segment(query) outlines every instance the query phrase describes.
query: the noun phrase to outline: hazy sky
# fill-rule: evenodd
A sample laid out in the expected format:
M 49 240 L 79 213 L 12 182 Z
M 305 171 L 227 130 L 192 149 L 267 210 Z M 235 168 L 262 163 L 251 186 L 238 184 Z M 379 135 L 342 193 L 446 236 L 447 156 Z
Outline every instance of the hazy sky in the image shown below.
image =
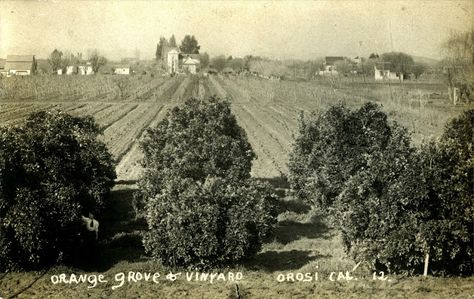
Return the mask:
M 201 50 L 213 55 L 222 54 L 237 56 L 249 54 L 280 58 L 308 59 L 328 55 L 355 56 L 361 54 L 366 57 L 372 52 L 401 51 L 419 56 L 441 58 L 440 44 L 452 31 L 463 31 L 474 27 L 474 1 L 303 1 L 279 2 L 223 1 L 202 2 L 174 1 L 163 2 L 153 1 L 80 1 L 0 2 L 0 58 L 10 54 L 34 54 L 43 59 L 55 48 L 65 51 L 86 53 L 95 48 L 111 59 L 134 56 L 137 48 L 142 58 L 153 58 L 160 35 L 168 37 L 174 33 L 179 44 L 186 33 L 195 35 L 201 46 Z

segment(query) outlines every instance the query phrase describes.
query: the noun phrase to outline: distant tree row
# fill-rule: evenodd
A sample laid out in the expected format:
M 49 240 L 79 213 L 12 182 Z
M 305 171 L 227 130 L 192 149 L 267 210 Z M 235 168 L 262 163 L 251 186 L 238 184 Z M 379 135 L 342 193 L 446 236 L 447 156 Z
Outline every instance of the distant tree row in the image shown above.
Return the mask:
M 82 53 L 77 53 L 76 55 L 69 53 L 63 54 L 63 52 L 55 48 L 48 58 L 48 62 L 50 65 L 53 72 L 55 72 L 58 70 L 63 69 L 70 65 L 75 65 L 80 64 L 85 62 L 82 57 Z M 102 66 L 106 65 L 107 60 L 104 56 L 100 55 L 98 51 L 94 49 L 89 55 L 88 60 L 91 64 L 92 69 L 96 74 Z
M 179 48 L 182 53 L 189 54 L 199 54 L 200 47 L 197 40 L 194 35 L 185 35 L 184 39 L 183 39 Z M 176 39 L 174 33 L 168 40 L 164 37 L 160 37 L 160 41 L 157 45 L 155 56 L 156 60 L 160 60 L 162 55 L 162 51 L 164 47 L 177 47 Z

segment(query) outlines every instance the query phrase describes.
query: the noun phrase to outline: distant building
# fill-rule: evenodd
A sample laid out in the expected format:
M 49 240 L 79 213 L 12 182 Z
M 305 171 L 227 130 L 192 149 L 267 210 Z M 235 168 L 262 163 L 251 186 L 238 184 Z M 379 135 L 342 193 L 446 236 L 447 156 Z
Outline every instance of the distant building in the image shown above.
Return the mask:
M 71 75 L 77 72 L 77 66 L 67 66 L 66 69 L 66 75 Z
M 362 61 L 362 57 L 358 56 L 354 57 L 352 60 L 355 64 L 357 66 L 361 65 Z
M 173 73 L 177 73 L 179 68 L 179 49 L 176 47 L 168 47 L 166 46 L 162 48 L 162 65 L 168 73 L 173 74 Z
M 383 63 L 377 63 L 374 67 L 374 79 L 378 81 L 379 80 L 399 80 L 403 82 L 404 78 L 403 74 L 399 73 L 393 72 Z
M 345 60 L 344 57 L 340 56 L 326 56 L 323 64 L 324 68 L 324 70 L 320 71 L 319 74 L 322 75 L 337 75 L 338 73 L 337 69 L 336 68 L 336 62 Z
M 129 67 L 118 67 L 114 69 L 114 74 L 125 75 L 130 75 L 131 71 L 131 68 Z
M 78 71 L 78 74 L 81 75 L 86 75 L 86 66 L 82 65 L 81 65 L 77 67 Z
M 192 74 L 196 74 L 198 70 L 200 65 L 200 61 L 197 59 L 192 58 L 189 56 L 185 58 L 184 58 L 182 62 L 182 66 L 183 70 L 187 71 Z
M 92 66 L 90 62 L 87 62 L 85 70 L 86 74 L 86 75 L 90 75 L 94 74 L 94 72 Z
M 37 68 L 37 62 L 34 55 L 8 55 L 5 64 L 4 68 L 8 73 L 8 75 L 30 75 L 35 73 Z

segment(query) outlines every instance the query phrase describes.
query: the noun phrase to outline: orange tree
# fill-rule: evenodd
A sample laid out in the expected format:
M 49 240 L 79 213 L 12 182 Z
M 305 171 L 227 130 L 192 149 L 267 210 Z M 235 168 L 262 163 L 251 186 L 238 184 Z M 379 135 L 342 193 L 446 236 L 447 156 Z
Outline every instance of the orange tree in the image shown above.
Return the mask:
M 230 103 L 214 98 L 206 100 L 189 99 L 181 106 L 170 111 L 165 119 L 154 129 L 149 129 L 141 146 L 144 153 L 143 164 L 145 171 L 136 201 L 142 203 L 149 230 L 144 238 L 146 251 L 166 265 L 205 268 L 229 264 L 252 256 L 259 250 L 263 241 L 271 232 L 276 221 L 274 205 L 275 198 L 270 187 L 250 178 L 250 171 L 252 160 L 255 156 L 244 131 L 238 124 L 230 109 Z
M 333 107 L 323 114 L 302 122 L 299 136 L 296 141 L 290 162 L 290 181 L 298 196 L 314 204 L 325 212 L 336 227 L 341 231 L 346 250 L 355 259 L 369 261 L 374 267 L 392 272 L 420 273 L 429 264 L 431 273 L 471 274 L 473 270 L 473 191 L 474 158 L 472 133 L 474 129 L 474 111 L 468 111 L 447 125 L 445 133 L 438 142 L 431 142 L 418 149 L 411 146 L 409 136 L 404 128 L 388 122 L 385 114 L 372 104 L 367 104 L 357 110 L 351 111 L 344 107 Z
M 81 215 L 98 212 L 104 204 L 104 197 L 113 185 L 115 177 L 114 162 L 105 145 L 96 139 L 101 130 L 92 117 L 76 117 L 60 112 L 42 112 L 33 112 L 21 127 L 2 128 L 0 132 L 0 269 L 38 268 L 56 262 L 59 257 L 68 258 L 80 242 L 77 225 Z

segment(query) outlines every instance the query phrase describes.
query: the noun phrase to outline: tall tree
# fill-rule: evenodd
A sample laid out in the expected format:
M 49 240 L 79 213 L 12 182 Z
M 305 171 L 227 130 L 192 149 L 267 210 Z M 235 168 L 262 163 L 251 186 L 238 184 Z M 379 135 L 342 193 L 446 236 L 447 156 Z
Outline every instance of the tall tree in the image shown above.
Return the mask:
M 97 73 L 99 69 L 107 63 L 107 59 L 103 56 L 99 55 L 98 51 L 96 50 L 91 53 L 89 60 L 92 66 L 92 69 L 94 73 Z
M 181 44 L 180 48 L 181 52 L 188 54 L 199 54 L 200 45 L 199 47 L 198 42 L 196 39 L 194 35 L 186 35 L 182 41 Z
M 53 71 L 56 72 L 57 70 L 62 68 L 63 63 L 62 59 L 63 53 L 60 51 L 56 49 L 50 54 L 48 61 L 51 66 Z
M 219 71 L 221 71 L 225 68 L 227 61 L 226 57 L 222 55 L 214 57 L 211 60 L 211 66 L 215 68 Z
M 210 57 L 209 59 L 209 54 L 206 52 L 205 52 L 200 55 L 200 63 L 202 68 L 204 68 L 208 66 L 209 65 Z
M 400 52 L 392 52 L 388 53 L 385 53 L 381 55 L 382 60 L 385 62 L 389 62 L 391 71 L 393 71 L 402 74 L 403 74 L 405 78 L 411 71 L 414 64 L 414 60 L 413 59 L 410 55 Z
M 160 39 L 159 44 L 158 42 L 156 52 L 155 54 L 156 60 L 160 60 L 162 57 L 162 52 L 163 48 L 167 45 L 167 41 L 165 37 L 161 36 Z
M 170 38 L 168 44 L 171 47 L 177 47 L 176 39 L 174 35 L 174 33 Z
M 459 93 L 460 97 L 468 101 L 474 99 L 474 84 L 472 78 L 474 78 L 474 29 L 463 33 L 454 33 L 444 42 L 443 47 L 445 54 L 445 58 L 443 61 L 444 66 L 447 71 L 448 94 L 451 99 L 456 104 L 455 88 L 459 89 Z

